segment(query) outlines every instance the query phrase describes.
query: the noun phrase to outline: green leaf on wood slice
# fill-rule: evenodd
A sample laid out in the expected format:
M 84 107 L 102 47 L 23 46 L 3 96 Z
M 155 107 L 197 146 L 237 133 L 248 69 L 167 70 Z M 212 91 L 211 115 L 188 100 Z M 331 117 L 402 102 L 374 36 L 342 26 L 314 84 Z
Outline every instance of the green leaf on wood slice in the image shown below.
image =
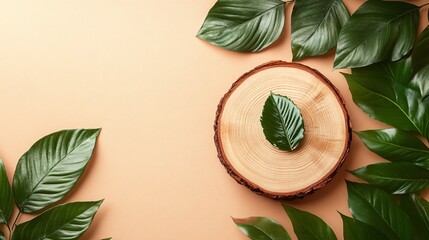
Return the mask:
M 335 69 L 346 68 L 353 68 L 366 66 L 380 61 L 387 60 L 397 61 L 411 51 L 415 40 L 419 23 L 419 7 L 408 3 L 397 1 L 366 1 L 355 12 L 341 30 L 338 42 L 334 65 Z
M 378 240 L 387 239 L 386 236 L 375 228 L 367 224 L 356 219 L 351 218 L 344 215 L 340 213 L 343 223 L 343 232 L 344 240 Z
M 395 194 L 402 194 L 414 192 L 417 192 L 429 186 L 429 170 L 412 164 L 407 162 L 399 162 L 395 163 L 379 163 L 370 165 L 351 171 L 350 171 L 353 175 L 366 181 L 370 184 L 383 189 L 388 192 Z
M 394 129 L 371 130 L 355 132 L 369 150 L 390 161 L 395 162 L 409 162 L 429 169 L 429 148 L 416 136 L 408 132 L 392 128 Z
M 83 202 L 69 203 L 57 206 L 42 213 L 42 214 L 27 222 L 17 225 L 13 235 L 13 240 L 26 240 L 63 239 L 78 239 L 87 230 L 91 223 L 102 202 L 103 201 L 87 202 Z
M 297 148 L 301 142 L 304 136 L 304 123 L 299 108 L 288 98 L 284 96 L 272 93 L 267 99 L 263 108 L 261 119 L 261 123 L 266 139 L 274 146 L 286 151 L 291 151 Z
M 414 228 L 415 237 L 419 240 L 427 240 L 429 233 L 429 202 L 424 199 L 418 195 L 414 194 L 405 195 L 401 196 L 400 201 L 401 206 L 409 215 Z
M 12 214 L 13 208 L 13 194 L 7 176 L 5 167 L 1 159 L 0 161 L 0 224 L 7 224 Z
M 409 86 L 409 83 L 412 76 L 411 61 L 410 58 L 391 63 L 381 63 L 362 68 L 353 69 L 351 75 L 345 74 L 346 79 L 354 101 L 363 111 L 373 118 L 386 123 L 402 130 L 407 130 L 419 133 L 429 139 L 429 114 L 426 113 L 429 111 L 429 101 L 421 101 L 421 95 L 419 91 Z
M 39 140 L 20 158 L 16 168 L 13 183 L 13 191 L 16 203 L 19 209 L 25 213 L 30 213 L 41 209 L 63 198 L 74 186 L 84 170 L 92 154 L 100 129 L 81 129 L 77 130 L 64 130 L 49 135 Z
M 380 231 L 390 239 L 412 240 L 413 238 L 412 226 L 408 216 L 393 199 L 391 195 L 375 187 L 363 184 L 347 181 L 348 201 L 350 211 L 354 218 L 367 224 L 372 226 Z
M 277 40 L 281 34 L 283 29 L 285 18 L 285 2 L 278 0 L 255 0 L 251 1 L 245 0 L 218 0 L 214 6 L 210 10 L 202 26 L 196 37 L 228 50 L 240 52 L 257 52 L 267 47 Z
M 264 217 L 251 217 L 242 219 L 233 218 L 233 220 L 243 233 L 247 235 L 250 239 L 255 240 L 289 240 L 291 239 L 289 235 L 283 227 L 275 221 L 271 219 Z
M 341 0 L 316 1 L 312 0 L 300 0 L 295 2 L 292 14 L 291 26 L 292 30 L 291 38 L 292 44 L 293 61 L 297 60 L 307 56 L 317 56 L 325 54 L 335 46 L 342 26 L 347 22 L 350 16 L 348 11 Z
M 298 239 L 313 240 L 321 240 L 319 239 L 328 240 L 335 240 L 337 239 L 333 231 L 323 220 L 316 216 L 308 212 L 302 211 L 291 206 L 286 204 L 282 204 L 284 209 L 288 215 L 291 220 L 295 234 L 297 235 Z

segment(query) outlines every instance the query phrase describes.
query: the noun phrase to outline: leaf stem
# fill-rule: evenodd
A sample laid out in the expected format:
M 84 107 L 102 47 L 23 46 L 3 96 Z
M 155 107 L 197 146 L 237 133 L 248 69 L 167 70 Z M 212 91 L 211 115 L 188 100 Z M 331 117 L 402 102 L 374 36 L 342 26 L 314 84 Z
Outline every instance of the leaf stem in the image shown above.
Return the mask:
M 11 240 L 17 224 L 17 222 L 21 216 L 22 214 L 22 213 L 19 209 L 19 211 L 10 229 L 9 224 L 8 227 L 10 233 L 9 238 L 9 240 Z
M 428 5 L 429 5 L 429 2 L 424 4 L 420 6 L 418 7 L 421 8 L 422 8 Z

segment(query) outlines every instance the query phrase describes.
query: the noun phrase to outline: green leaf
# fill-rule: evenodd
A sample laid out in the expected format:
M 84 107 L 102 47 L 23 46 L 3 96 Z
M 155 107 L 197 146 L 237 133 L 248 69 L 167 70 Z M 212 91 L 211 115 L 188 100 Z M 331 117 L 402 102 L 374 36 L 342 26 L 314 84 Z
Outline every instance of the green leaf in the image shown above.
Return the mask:
M 6 239 L 4 234 L 0 228 L 0 240 L 5 240 Z
M 414 72 L 418 72 L 423 68 L 429 65 L 429 59 L 428 55 L 429 51 L 429 26 L 427 26 L 417 39 L 413 50 L 412 56 L 413 68 Z
M 416 136 L 407 132 L 396 129 L 384 129 L 382 130 L 372 130 L 357 132 L 355 132 L 369 150 L 390 161 L 395 162 L 401 162 L 403 161 L 412 163 L 429 169 L 429 148 Z
M 427 99 L 429 96 L 429 65 L 426 66 L 421 68 L 414 76 L 410 82 L 410 87 L 418 91 L 421 96 L 421 100 L 423 101 L 427 101 Z
M 412 49 L 416 36 L 419 23 L 419 7 L 408 3 L 397 1 L 366 1 L 356 11 L 350 18 L 350 19 L 343 27 L 340 33 L 334 64 L 335 69 L 344 68 L 353 68 L 366 66 L 380 61 L 387 60 L 397 61 L 406 55 Z
M 386 239 L 386 236 L 378 230 L 367 224 L 358 220 L 348 217 L 340 213 L 343 223 L 343 232 L 344 240 L 377 240 Z
M 77 130 L 65 130 L 51 134 L 39 140 L 19 159 L 16 169 L 13 181 L 13 190 L 16 204 L 21 211 L 25 213 L 30 213 L 41 209 L 63 198 L 73 187 L 81 175 L 92 154 L 100 129 L 81 129 Z
M 353 69 L 351 75 L 345 74 L 346 79 L 353 97 L 354 102 L 366 113 L 371 117 L 386 123 L 402 130 L 407 130 L 419 133 L 429 139 L 429 116 L 427 113 L 429 109 L 429 101 L 421 101 L 421 96 L 419 92 L 408 86 L 411 76 L 411 68 L 410 59 L 406 59 L 392 63 L 381 63 L 358 69 Z
M 267 99 L 263 108 L 261 119 L 261 122 L 266 139 L 274 146 L 286 151 L 291 151 L 297 148 L 301 142 L 304 136 L 304 125 L 300 110 L 298 108 L 289 98 L 281 95 L 271 93 Z
M 233 218 L 233 220 L 243 233 L 247 235 L 250 239 L 255 240 L 290 240 L 290 236 L 282 226 L 275 221 L 271 219 L 263 217 L 250 217 L 242 219 Z
M 409 215 L 414 228 L 414 232 L 417 238 L 422 240 L 426 239 L 429 235 L 429 203 L 423 198 L 418 195 L 414 194 L 405 195 L 401 196 L 400 203 L 401 206 Z
M 313 240 L 321 240 L 319 239 L 328 240 L 335 240 L 337 239 L 333 231 L 323 220 L 316 216 L 308 212 L 302 211 L 291 206 L 286 204 L 282 204 L 284 209 L 288 215 L 292 222 L 295 234 L 297 235 L 298 239 Z
M 292 45 L 293 61 L 297 60 L 307 56 L 317 56 L 325 54 L 335 46 L 342 26 L 347 22 L 350 16 L 348 11 L 341 0 L 316 1 L 312 0 L 300 0 L 295 2 L 292 14 L 291 26 L 292 30 L 291 39 L 292 37 Z
M 214 6 L 210 10 L 202 26 L 196 37 L 228 50 L 240 52 L 257 52 L 267 47 L 277 40 L 282 32 L 285 20 L 285 2 L 278 0 L 255 0 L 251 1 L 245 0 L 218 0 Z
M 417 192 L 429 186 L 429 170 L 420 167 L 407 162 L 400 162 L 396 163 L 379 163 L 366 166 L 353 171 L 350 171 L 353 175 L 366 181 L 370 184 L 383 189 L 388 192 L 395 194 L 403 194 L 413 192 Z
M 1 159 L 0 161 L 0 224 L 7 224 L 9 221 L 12 214 L 13 208 L 13 196 L 11 188 L 7 176 L 5 167 Z
M 87 230 L 102 202 L 102 201 L 88 202 L 79 202 L 60 205 L 48 210 L 31 220 L 18 225 L 15 229 L 12 240 L 23 240 L 62 239 L 78 239 Z
M 380 231 L 390 239 L 412 240 L 413 238 L 412 226 L 408 216 L 399 206 L 392 197 L 391 195 L 377 188 L 364 184 L 356 183 L 347 181 L 348 200 L 349 208 L 354 218 L 367 224 L 372 226 Z

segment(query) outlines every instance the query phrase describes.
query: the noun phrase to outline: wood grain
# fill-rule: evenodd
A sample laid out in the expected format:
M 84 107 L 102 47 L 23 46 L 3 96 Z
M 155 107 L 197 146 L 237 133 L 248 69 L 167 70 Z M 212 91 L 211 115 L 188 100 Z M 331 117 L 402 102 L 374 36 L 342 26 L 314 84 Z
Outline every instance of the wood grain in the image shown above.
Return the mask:
M 351 124 L 342 98 L 336 88 L 319 72 L 301 64 L 278 61 L 273 61 L 259 66 L 239 78 L 221 100 L 218 106 L 214 127 L 215 131 L 215 142 L 220 160 L 228 172 L 236 181 L 257 193 L 277 200 L 291 200 L 303 197 L 326 185 L 336 173 L 345 160 L 348 153 L 351 141 Z M 304 121 L 305 134 L 303 142 L 295 151 L 288 152 L 277 149 L 266 140 L 260 122 L 260 118 L 264 103 L 270 92 L 287 96 L 300 108 Z

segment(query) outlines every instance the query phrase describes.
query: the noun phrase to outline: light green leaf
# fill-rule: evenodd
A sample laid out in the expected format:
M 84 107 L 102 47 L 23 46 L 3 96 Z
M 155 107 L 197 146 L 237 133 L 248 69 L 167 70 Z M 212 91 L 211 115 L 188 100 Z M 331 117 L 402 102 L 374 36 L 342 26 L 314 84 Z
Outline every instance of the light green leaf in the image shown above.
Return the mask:
M 5 167 L 1 159 L 0 162 L 0 224 L 7 224 L 12 214 L 13 208 L 13 196 L 11 188 L 7 176 Z
M 351 75 L 345 74 L 346 79 L 353 97 L 354 102 L 366 113 L 371 117 L 386 123 L 402 130 L 414 131 L 423 135 L 429 139 L 429 116 L 427 113 L 429 110 L 429 101 L 421 101 L 421 96 L 419 92 L 408 86 L 411 76 L 411 68 L 410 59 L 405 59 L 400 61 L 392 63 L 381 63 L 358 69 L 353 69 Z
M 390 161 L 395 162 L 409 162 L 429 169 L 429 148 L 416 136 L 407 132 L 396 129 L 383 129 L 381 130 L 372 130 L 357 132 L 355 132 L 369 150 Z
M 81 129 L 77 130 L 65 130 L 51 134 L 39 140 L 20 158 L 16 168 L 13 183 L 13 191 L 16 203 L 19 209 L 25 213 L 30 213 L 41 209 L 63 198 L 73 187 L 81 175 L 92 154 L 100 129 Z
M 263 217 L 250 217 L 242 219 L 233 218 L 233 220 L 243 233 L 247 235 L 250 239 L 255 240 L 290 240 L 290 236 L 282 226 L 275 221 L 271 219 Z
M 400 203 L 401 206 L 409 215 L 414 228 L 414 232 L 416 236 L 416 239 L 426 240 L 429 235 L 429 202 L 424 199 L 418 195 L 414 194 L 405 195 L 401 196 Z
M 366 181 L 370 184 L 383 189 L 388 192 L 395 194 L 402 194 L 414 192 L 417 192 L 429 186 L 429 170 L 420 167 L 407 162 L 399 162 L 395 163 L 379 163 L 370 165 L 351 171 L 350 171 L 353 175 Z
M 346 216 L 340 213 L 341 217 L 343 221 L 343 232 L 344 240 L 378 240 L 387 239 L 385 235 L 376 229 L 365 223 L 355 219 Z
M 304 125 L 300 110 L 298 108 L 289 98 L 281 95 L 271 93 L 267 99 L 263 108 L 261 119 L 261 123 L 266 139 L 274 146 L 286 151 L 291 151 L 297 148 L 301 142 L 304 136 Z
M 18 225 L 17 226 L 14 232 L 12 240 L 41 240 L 54 239 L 71 240 L 78 239 L 89 227 L 103 200 L 90 202 L 79 202 L 63 204 L 48 210 L 31 220 Z
M 351 17 L 349 21 L 344 25 L 340 33 L 334 64 L 335 69 L 361 67 L 385 60 L 397 61 L 411 51 L 416 35 L 419 24 L 419 7 L 412 4 L 398 1 L 365 1 Z
M 356 183 L 347 181 L 348 201 L 350 211 L 354 218 L 367 224 L 372 226 L 380 231 L 390 239 L 413 240 L 412 226 L 408 216 L 399 206 L 392 197 L 391 195 L 377 188 L 364 184 Z
M 292 222 L 295 234 L 297 235 L 298 239 L 313 240 L 321 240 L 319 239 L 328 240 L 335 240 L 337 239 L 333 231 L 323 220 L 316 216 L 308 212 L 302 211 L 291 206 L 286 204 L 282 204 L 284 209 L 288 215 Z
M 292 30 L 291 39 L 292 37 L 292 45 L 293 61 L 297 60 L 307 56 L 317 56 L 325 54 L 335 46 L 342 26 L 347 22 L 350 16 L 348 11 L 341 0 L 313 1 L 315 0 L 300 0 L 295 2 L 292 14 L 291 26 Z
M 240 52 L 257 52 L 267 47 L 277 40 L 281 34 L 283 29 L 285 18 L 285 2 L 278 0 L 255 0 L 251 1 L 245 0 L 218 0 L 209 12 L 202 26 L 196 37 L 228 50 Z

